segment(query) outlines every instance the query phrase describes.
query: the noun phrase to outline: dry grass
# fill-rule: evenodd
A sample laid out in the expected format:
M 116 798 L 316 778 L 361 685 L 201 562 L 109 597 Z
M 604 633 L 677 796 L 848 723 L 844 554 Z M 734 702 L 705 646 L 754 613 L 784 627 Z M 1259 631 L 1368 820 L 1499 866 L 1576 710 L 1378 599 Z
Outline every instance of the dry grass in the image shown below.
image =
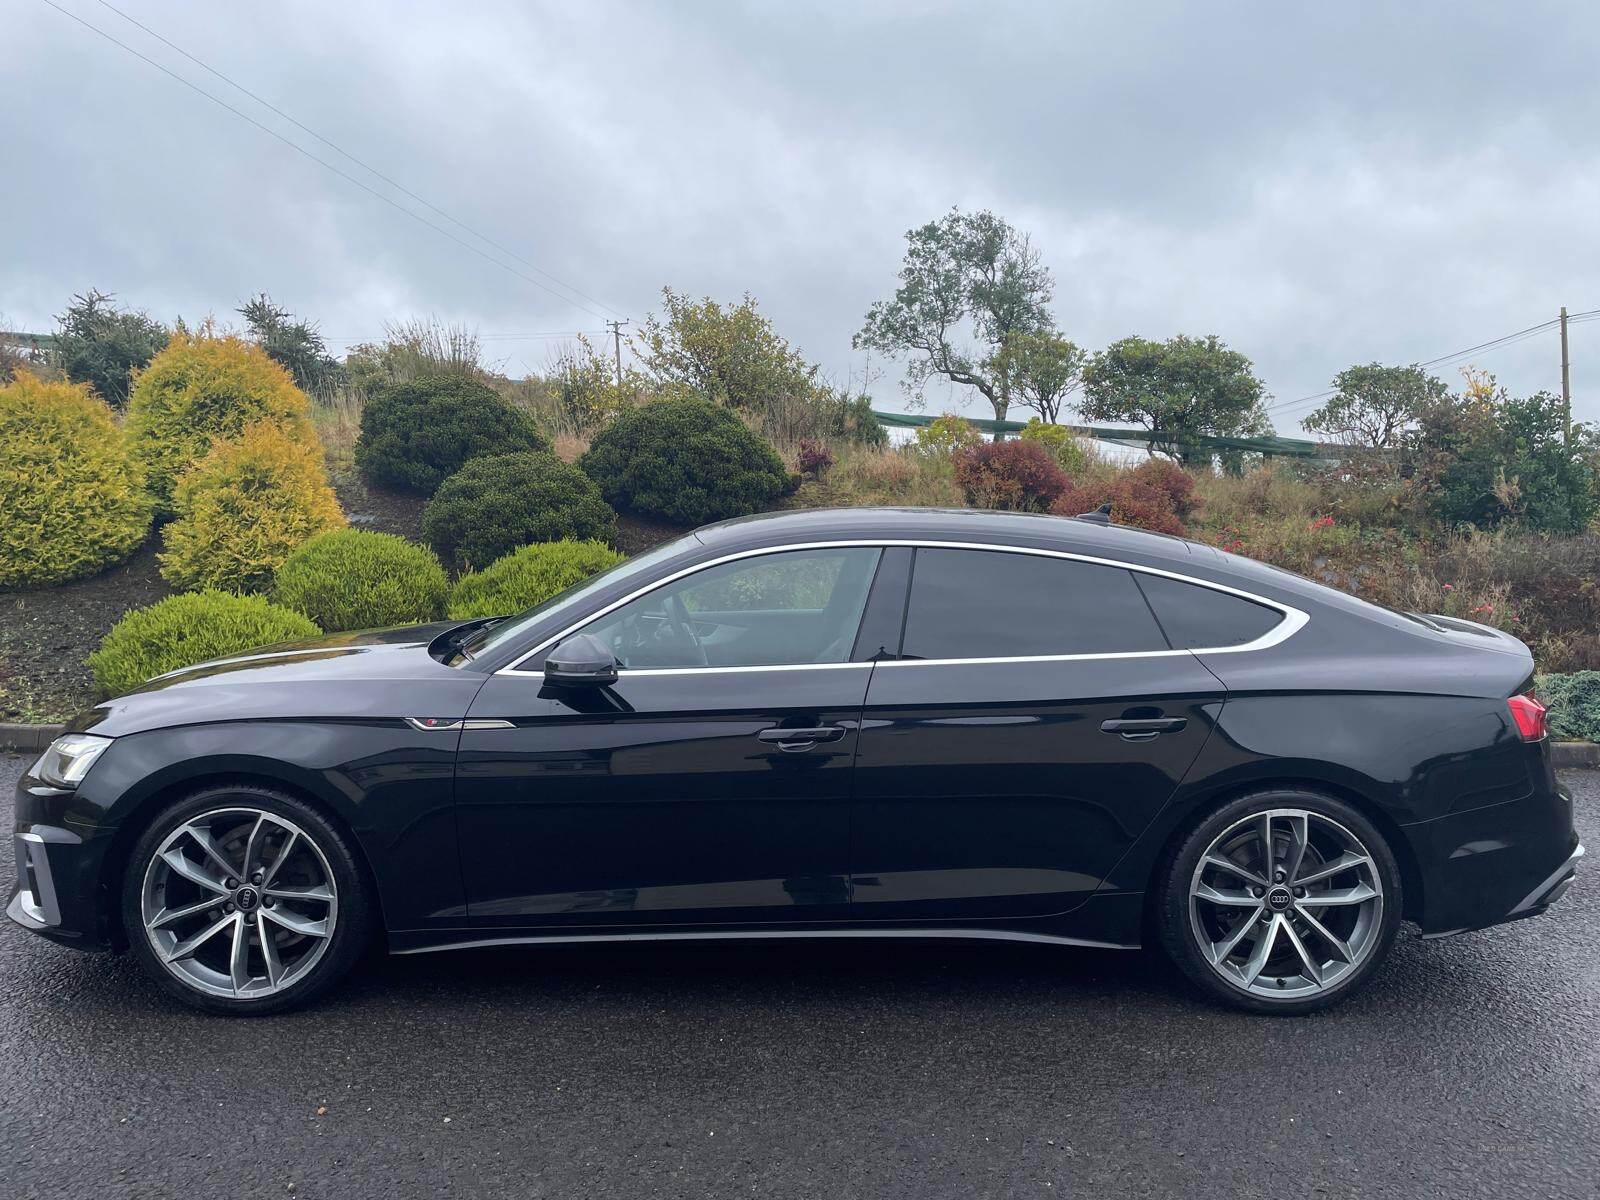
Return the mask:
M 589 439 L 575 434 L 559 433 L 552 438 L 552 447 L 555 454 L 565 462 L 574 463 L 590 446 Z
M 353 469 L 353 452 L 359 434 L 363 402 L 361 394 L 355 390 L 342 388 L 325 397 L 314 399 L 312 406 L 312 421 L 324 447 L 330 474 L 337 477 Z

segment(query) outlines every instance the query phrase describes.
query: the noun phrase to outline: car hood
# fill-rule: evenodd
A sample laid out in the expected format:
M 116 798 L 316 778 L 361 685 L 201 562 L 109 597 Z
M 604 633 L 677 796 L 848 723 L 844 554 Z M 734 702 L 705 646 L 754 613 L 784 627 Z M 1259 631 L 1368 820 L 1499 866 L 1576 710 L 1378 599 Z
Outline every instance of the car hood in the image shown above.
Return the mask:
M 400 628 L 337 634 L 271 646 L 198 664 L 156 677 L 134 692 L 100 703 L 70 723 L 69 729 L 113 736 L 178 725 L 253 719 L 293 719 L 393 720 L 408 717 L 461 717 L 486 677 L 473 670 L 449 666 L 430 653 L 430 646 L 447 634 L 468 630 L 480 622 L 446 622 Z

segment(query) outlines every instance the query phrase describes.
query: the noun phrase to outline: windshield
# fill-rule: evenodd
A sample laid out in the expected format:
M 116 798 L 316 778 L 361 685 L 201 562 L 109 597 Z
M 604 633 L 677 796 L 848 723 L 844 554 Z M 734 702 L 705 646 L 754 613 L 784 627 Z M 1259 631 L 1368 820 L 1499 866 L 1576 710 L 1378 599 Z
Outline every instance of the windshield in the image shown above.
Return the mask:
M 686 545 L 696 540 L 692 534 L 664 544 L 627 560 L 558 593 L 542 603 L 518 615 L 497 622 L 482 629 L 459 648 L 469 659 L 512 642 L 536 623 L 565 610 L 579 611 L 587 597 L 604 587 L 635 574 L 641 573 L 680 552 Z

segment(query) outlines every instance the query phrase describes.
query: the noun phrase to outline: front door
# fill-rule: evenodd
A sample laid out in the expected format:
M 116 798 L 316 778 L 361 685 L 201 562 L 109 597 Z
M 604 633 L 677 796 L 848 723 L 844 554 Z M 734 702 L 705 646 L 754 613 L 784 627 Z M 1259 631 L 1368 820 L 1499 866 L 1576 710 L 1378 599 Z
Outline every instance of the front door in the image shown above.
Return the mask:
M 619 679 L 607 688 L 546 685 L 535 663 L 491 677 L 474 702 L 460 746 L 456 796 L 470 915 L 474 923 L 502 926 L 612 926 L 841 919 L 847 914 L 847 865 L 851 771 L 872 662 L 854 660 L 856 635 L 881 552 L 873 547 L 841 547 L 762 554 L 709 566 L 601 613 L 578 630 L 598 637 L 619 659 Z
M 852 859 L 853 896 L 858 920 L 1042 916 L 1071 910 L 1088 897 L 1171 796 L 1210 732 L 1222 700 L 1219 682 L 1188 652 L 1173 649 L 1129 570 L 1059 557 L 985 550 L 917 549 L 900 654 L 876 667 L 867 698 L 857 770 Z

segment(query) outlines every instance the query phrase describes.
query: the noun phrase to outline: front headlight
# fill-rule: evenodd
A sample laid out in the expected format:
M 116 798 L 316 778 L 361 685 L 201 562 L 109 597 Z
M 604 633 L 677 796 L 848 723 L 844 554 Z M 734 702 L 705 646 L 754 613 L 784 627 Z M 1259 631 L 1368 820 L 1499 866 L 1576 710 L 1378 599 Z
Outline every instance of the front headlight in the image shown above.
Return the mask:
M 83 779 L 96 760 L 111 743 L 112 739 L 91 734 L 73 733 L 58 737 L 33 766 L 30 773 L 45 782 L 60 788 L 75 788 Z

